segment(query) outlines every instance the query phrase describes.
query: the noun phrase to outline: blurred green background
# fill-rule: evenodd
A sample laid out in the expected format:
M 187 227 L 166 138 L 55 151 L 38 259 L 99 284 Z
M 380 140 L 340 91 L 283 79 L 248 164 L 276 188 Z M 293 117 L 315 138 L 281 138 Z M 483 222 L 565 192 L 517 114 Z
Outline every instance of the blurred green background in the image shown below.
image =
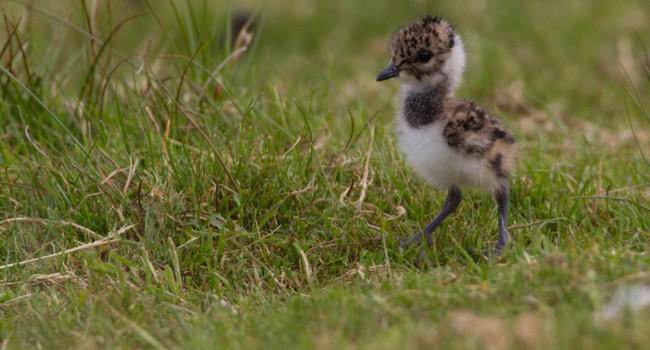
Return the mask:
M 387 41 L 391 34 L 401 25 L 427 14 L 439 15 L 451 21 L 465 40 L 468 59 L 466 82 L 459 94 L 503 110 L 550 106 L 559 117 L 596 121 L 601 125 L 616 126 L 624 120 L 623 90 L 628 84 L 623 68 L 636 85 L 645 74 L 643 51 L 649 41 L 650 3 L 640 0 L 610 1 L 538 1 L 527 3 L 512 0 L 500 1 L 376 1 L 370 4 L 340 0 L 326 1 L 196 1 L 124 1 L 88 2 L 87 10 L 98 21 L 93 24 L 99 38 L 106 38 L 120 20 L 139 14 L 144 15 L 123 24 L 111 40 L 111 46 L 126 56 L 140 56 L 150 59 L 151 64 L 164 66 L 173 59 L 162 60 L 155 57 L 169 53 L 191 56 L 203 46 L 196 59 L 203 67 L 214 68 L 225 56 L 223 41 L 231 14 L 250 14 L 255 16 L 256 25 L 254 46 L 245 57 L 251 61 L 231 76 L 234 84 L 244 84 L 256 90 L 264 90 L 271 86 L 287 89 L 327 88 L 324 83 L 332 83 L 350 101 L 365 97 L 371 108 L 384 109 L 392 100 L 387 90 L 394 84 L 376 84 L 373 77 L 387 62 Z M 74 48 L 87 40 L 84 36 L 71 30 L 59 21 L 28 10 L 23 4 L 5 1 L 2 8 L 12 18 L 21 18 L 20 25 L 29 27 L 30 47 L 38 52 L 30 58 L 45 61 L 50 74 L 70 72 L 59 79 L 64 83 L 73 83 L 84 65 L 78 65 L 83 53 Z M 33 4 L 85 29 L 84 12 L 77 1 L 34 1 Z M 639 91 L 647 98 L 647 87 Z

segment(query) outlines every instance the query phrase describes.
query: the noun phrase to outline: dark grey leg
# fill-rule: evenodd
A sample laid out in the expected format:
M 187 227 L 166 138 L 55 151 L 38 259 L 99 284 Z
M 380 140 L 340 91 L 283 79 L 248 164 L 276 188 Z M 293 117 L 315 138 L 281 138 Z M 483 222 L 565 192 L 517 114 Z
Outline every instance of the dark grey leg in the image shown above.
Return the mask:
M 457 209 L 462 199 L 462 191 L 457 187 L 454 186 L 449 189 L 445 202 L 442 209 L 432 222 L 427 225 L 424 230 L 415 234 L 400 245 L 400 249 L 407 245 L 417 245 L 421 244 L 423 232 L 427 240 L 429 246 L 433 245 L 432 238 L 432 233 L 440 224 L 443 220 Z
M 498 241 L 496 247 L 496 251 L 498 254 L 508 241 L 508 235 L 507 231 L 508 223 L 509 190 L 509 185 L 507 181 L 504 181 L 502 185 L 499 189 L 495 191 L 494 195 L 498 206 L 499 218 L 499 236 Z

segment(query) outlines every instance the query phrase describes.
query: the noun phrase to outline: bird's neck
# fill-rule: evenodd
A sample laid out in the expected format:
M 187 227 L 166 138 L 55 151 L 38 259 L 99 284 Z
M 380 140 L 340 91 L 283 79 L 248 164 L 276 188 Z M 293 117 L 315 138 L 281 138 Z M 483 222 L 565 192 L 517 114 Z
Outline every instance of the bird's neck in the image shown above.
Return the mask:
M 453 96 L 453 92 L 450 88 L 448 79 L 444 78 L 435 84 L 420 84 L 414 85 L 408 84 L 404 84 L 403 115 L 406 121 L 411 127 L 418 128 L 428 124 L 432 123 L 441 118 L 444 112 L 444 100 Z
M 416 81 L 415 79 L 408 81 L 403 81 L 402 87 L 405 95 L 416 94 L 432 94 L 444 96 L 453 96 L 455 87 L 451 85 L 453 80 L 449 78 L 448 74 L 439 73 L 432 77 L 426 77 Z

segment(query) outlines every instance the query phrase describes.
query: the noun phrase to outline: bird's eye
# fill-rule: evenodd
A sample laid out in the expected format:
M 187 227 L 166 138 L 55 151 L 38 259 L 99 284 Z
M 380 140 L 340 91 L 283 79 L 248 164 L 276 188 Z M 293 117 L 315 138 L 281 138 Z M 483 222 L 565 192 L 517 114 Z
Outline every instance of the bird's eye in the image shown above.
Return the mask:
M 419 62 L 424 63 L 428 62 L 433 56 L 433 55 L 430 51 L 424 50 L 422 51 L 420 51 L 417 58 Z

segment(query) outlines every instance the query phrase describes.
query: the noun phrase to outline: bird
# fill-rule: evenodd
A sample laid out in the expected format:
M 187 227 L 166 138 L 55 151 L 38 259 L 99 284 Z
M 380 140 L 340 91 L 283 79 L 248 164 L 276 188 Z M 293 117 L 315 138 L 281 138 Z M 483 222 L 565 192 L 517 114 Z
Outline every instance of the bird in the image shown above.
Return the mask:
M 456 211 L 463 198 L 463 189 L 472 189 L 492 193 L 497 205 L 499 216 L 499 232 L 496 248 L 483 252 L 499 255 L 509 239 L 507 230 L 510 195 L 509 177 L 516 164 L 517 147 L 513 133 L 498 119 L 473 101 L 455 98 L 455 91 L 460 85 L 466 62 L 466 56 L 462 39 L 449 22 L 441 17 L 427 16 L 402 27 L 395 32 L 389 42 L 390 64 L 375 78 L 379 82 L 394 78 L 401 82 L 403 92 L 397 112 L 395 125 L 399 146 L 406 159 L 416 173 L 434 187 L 447 192 L 443 206 L 435 218 L 420 231 L 408 238 L 401 240 L 400 248 L 422 244 L 425 238 L 429 247 L 433 244 L 432 233 L 449 215 Z

